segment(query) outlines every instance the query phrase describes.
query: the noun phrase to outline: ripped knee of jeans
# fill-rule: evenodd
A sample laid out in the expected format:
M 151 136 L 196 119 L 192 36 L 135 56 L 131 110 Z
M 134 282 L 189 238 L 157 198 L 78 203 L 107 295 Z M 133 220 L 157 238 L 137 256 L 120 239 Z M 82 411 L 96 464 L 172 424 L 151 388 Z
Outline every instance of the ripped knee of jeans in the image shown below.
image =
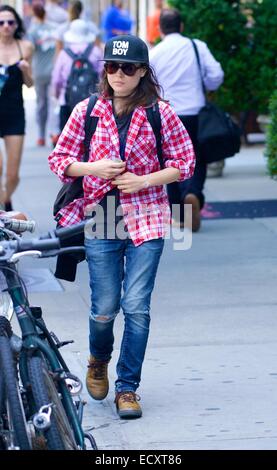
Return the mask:
M 118 312 L 114 312 L 113 314 L 109 315 L 102 315 L 91 313 L 90 318 L 94 321 L 100 323 L 108 323 L 114 320 Z

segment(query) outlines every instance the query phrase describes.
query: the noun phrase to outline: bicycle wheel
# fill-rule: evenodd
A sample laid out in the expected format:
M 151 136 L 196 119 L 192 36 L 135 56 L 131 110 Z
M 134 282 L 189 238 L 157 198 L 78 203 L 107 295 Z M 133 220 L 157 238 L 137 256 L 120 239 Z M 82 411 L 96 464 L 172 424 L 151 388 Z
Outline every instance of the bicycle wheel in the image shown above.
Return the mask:
M 4 380 L 3 373 L 1 367 L 0 368 L 0 451 L 5 449 L 5 438 L 4 419 L 4 409 L 5 411 L 4 404 L 5 393 L 4 386 Z
M 0 357 L 1 379 L 1 419 L 5 432 L 4 442 L 8 448 L 19 447 L 20 450 L 30 450 L 31 448 L 27 430 L 27 425 L 23 407 L 19 390 L 19 386 L 9 339 L 12 333 L 10 324 L 6 318 L 0 316 Z
M 49 429 L 44 431 L 44 435 L 46 440 L 46 447 L 50 450 L 77 450 L 78 448 L 70 425 L 55 384 L 45 363 L 41 357 L 31 357 L 28 361 L 28 369 L 30 382 L 33 396 L 37 411 L 43 406 L 52 404 L 51 421 L 51 425 Z

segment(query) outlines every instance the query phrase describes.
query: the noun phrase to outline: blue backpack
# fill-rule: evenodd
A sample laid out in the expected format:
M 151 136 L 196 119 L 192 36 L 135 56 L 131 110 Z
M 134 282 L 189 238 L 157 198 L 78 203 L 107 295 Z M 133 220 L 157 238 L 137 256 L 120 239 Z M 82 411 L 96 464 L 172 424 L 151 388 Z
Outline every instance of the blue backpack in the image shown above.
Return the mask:
M 96 91 L 98 80 L 98 74 L 91 63 L 88 59 L 94 44 L 89 44 L 83 53 L 79 54 L 75 54 L 70 48 L 65 48 L 64 50 L 73 60 L 73 61 L 70 73 L 68 77 L 66 88 L 65 97 L 66 104 L 69 108 L 71 112 L 76 104 L 85 99 L 92 93 Z

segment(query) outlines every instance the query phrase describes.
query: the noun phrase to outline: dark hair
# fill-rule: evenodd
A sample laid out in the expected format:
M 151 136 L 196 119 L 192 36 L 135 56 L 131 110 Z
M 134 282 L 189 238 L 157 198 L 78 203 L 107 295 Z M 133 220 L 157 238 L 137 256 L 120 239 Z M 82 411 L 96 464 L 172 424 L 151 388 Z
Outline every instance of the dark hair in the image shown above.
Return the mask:
M 158 82 L 157 78 L 154 71 L 151 66 L 145 64 L 140 65 L 146 69 L 146 74 L 141 78 L 139 83 L 134 92 L 127 97 L 121 99 L 124 100 L 124 109 L 123 113 L 127 114 L 131 112 L 138 106 L 149 106 L 156 101 L 161 99 L 160 95 L 161 87 Z M 99 86 L 99 91 L 103 98 L 108 99 L 114 99 L 113 90 L 108 82 L 107 75 L 106 71 L 104 70 Z
M 74 0 L 70 2 L 69 7 L 69 13 L 71 21 L 76 20 L 74 19 L 79 19 L 81 14 L 83 10 L 83 5 L 81 1 L 79 0 Z
M 32 6 L 32 10 L 35 16 L 40 19 L 43 20 L 45 18 L 46 12 L 44 7 L 43 4 L 39 3 L 34 3 Z
M 25 32 L 25 29 L 23 25 L 23 21 L 14 8 L 8 5 L 4 5 L 0 6 L 0 13 L 4 11 L 7 11 L 13 14 L 15 18 L 17 23 L 17 27 L 14 33 L 14 38 L 16 39 L 20 39 L 24 36 Z
M 162 33 L 166 35 L 168 34 L 175 33 L 179 33 L 181 29 L 181 21 L 182 23 L 180 12 L 177 10 L 173 8 L 168 8 L 166 9 L 162 9 L 160 17 L 160 28 Z

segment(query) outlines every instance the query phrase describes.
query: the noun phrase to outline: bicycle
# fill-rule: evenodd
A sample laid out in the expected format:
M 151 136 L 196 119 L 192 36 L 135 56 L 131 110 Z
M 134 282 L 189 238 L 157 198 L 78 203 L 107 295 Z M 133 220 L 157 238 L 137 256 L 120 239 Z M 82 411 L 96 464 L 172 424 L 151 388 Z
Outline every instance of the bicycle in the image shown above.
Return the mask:
M 27 289 L 15 266 L 19 259 L 25 256 L 48 257 L 80 251 L 80 247 L 61 248 L 61 241 L 84 231 L 85 222 L 71 227 L 59 229 L 35 239 L 23 240 L 12 230 L 21 231 L 30 230 L 30 222 L 6 220 L 0 216 L 0 267 L 0 274 L 6 283 L 5 294 L 8 314 L 0 307 L 0 448 L 10 450 L 18 449 L 23 450 L 43 449 L 54 450 L 86 450 L 85 441 L 89 441 L 92 449 L 98 449 L 93 436 L 83 430 L 82 423 L 84 403 L 80 396 L 82 381 L 71 373 L 59 350 L 63 346 L 74 341 L 59 341 L 55 333 L 49 332 L 43 319 L 41 307 L 34 307 L 29 304 Z M 12 332 L 11 318 L 15 313 L 21 332 L 21 337 Z

